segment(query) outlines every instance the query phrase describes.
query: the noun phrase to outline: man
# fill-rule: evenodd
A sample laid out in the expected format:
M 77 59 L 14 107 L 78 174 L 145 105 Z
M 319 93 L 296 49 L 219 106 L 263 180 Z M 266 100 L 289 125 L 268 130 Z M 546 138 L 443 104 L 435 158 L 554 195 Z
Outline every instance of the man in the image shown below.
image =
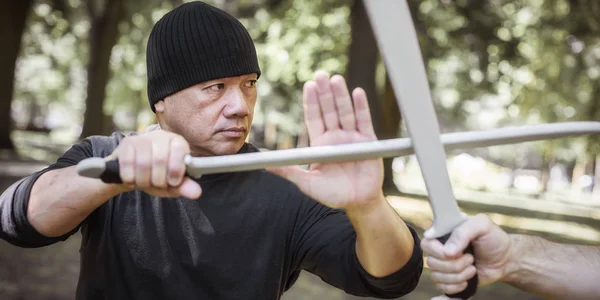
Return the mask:
M 164 16 L 152 30 L 147 47 L 148 97 L 161 129 L 127 136 L 117 133 L 107 137 L 90 137 L 72 147 L 53 165 L 20 181 L 7 190 L 0 200 L 0 212 L 3 238 L 21 247 L 39 247 L 63 240 L 80 229 L 83 236 L 81 248 L 81 271 L 77 291 L 77 299 L 278 299 L 296 280 L 301 270 L 312 272 L 330 284 L 351 294 L 384 298 L 400 297 L 414 290 L 421 273 L 423 261 L 417 234 L 404 223 L 386 201 L 382 193 L 382 160 L 375 160 L 330 164 L 315 164 L 308 170 L 295 167 L 211 175 L 196 179 L 185 177 L 184 155 L 205 156 L 224 155 L 257 151 L 256 147 L 244 142 L 250 129 L 257 96 L 255 83 L 261 74 L 253 42 L 241 23 L 225 12 L 200 2 L 192 2 L 180 6 Z M 329 145 L 375 140 L 365 92 L 357 88 L 350 97 L 343 77 L 317 72 L 315 81 L 306 82 L 303 96 L 306 123 L 312 145 Z M 88 156 L 119 160 L 122 184 L 110 184 L 78 176 L 74 165 Z
M 595 246 L 568 245 L 551 242 L 538 237 L 516 234 L 508 234 L 490 220 L 486 215 L 481 214 L 471 218 L 456 229 L 444 246 L 437 239 L 424 238 L 422 242 L 422 250 L 429 255 L 427 262 L 432 272 L 432 279 L 440 290 L 448 294 L 458 293 L 466 288 L 466 281 L 477 272 L 480 284 L 485 285 L 499 280 L 531 293 L 553 299 L 600 299 L 600 247 Z M 467 245 L 472 242 L 475 257 L 469 254 L 462 254 Z M 448 299 L 443 296 L 433 299 Z

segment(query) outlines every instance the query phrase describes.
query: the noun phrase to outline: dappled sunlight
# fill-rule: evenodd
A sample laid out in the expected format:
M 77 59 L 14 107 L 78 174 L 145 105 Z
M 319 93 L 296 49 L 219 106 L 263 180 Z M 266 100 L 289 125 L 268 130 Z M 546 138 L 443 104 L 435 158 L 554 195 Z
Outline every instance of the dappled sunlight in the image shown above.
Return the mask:
M 523 232 L 528 232 L 532 234 L 550 234 L 558 238 L 565 238 L 600 244 L 600 226 L 596 225 L 579 224 L 571 221 L 555 220 L 548 220 L 537 218 L 535 210 L 533 210 L 529 213 L 520 212 L 514 215 L 510 215 L 510 208 L 507 214 L 501 214 L 494 212 L 495 208 L 491 205 L 487 206 L 481 205 L 477 212 L 486 213 L 495 223 L 508 229 Z M 403 219 L 414 224 L 423 230 L 428 229 L 431 225 L 433 216 L 429 202 L 424 199 L 418 199 L 406 197 L 388 196 L 388 201 Z M 600 219 L 600 218 L 588 217 L 589 221 Z M 473 209 L 468 209 L 467 213 L 474 212 Z M 491 211 L 485 211 L 486 206 Z
M 540 232 L 550 233 L 561 236 L 584 241 L 597 243 L 600 244 L 600 228 L 594 228 L 586 225 L 569 222 L 558 221 L 516 217 L 498 214 L 494 213 L 490 213 L 489 216 L 498 225 L 521 230 L 528 231 L 533 233 Z

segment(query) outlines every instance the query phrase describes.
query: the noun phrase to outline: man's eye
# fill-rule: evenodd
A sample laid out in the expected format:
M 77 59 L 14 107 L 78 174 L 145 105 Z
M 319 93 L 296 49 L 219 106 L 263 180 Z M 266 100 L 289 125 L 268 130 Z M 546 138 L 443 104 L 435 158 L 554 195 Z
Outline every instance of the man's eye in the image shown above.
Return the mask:
M 224 89 L 225 88 L 225 84 L 221 83 L 217 84 L 215 84 L 208 87 L 205 89 L 209 89 L 211 91 L 216 92 Z
M 257 81 L 258 80 L 249 80 L 251 81 L 246 82 L 246 87 L 254 87 L 256 85 Z

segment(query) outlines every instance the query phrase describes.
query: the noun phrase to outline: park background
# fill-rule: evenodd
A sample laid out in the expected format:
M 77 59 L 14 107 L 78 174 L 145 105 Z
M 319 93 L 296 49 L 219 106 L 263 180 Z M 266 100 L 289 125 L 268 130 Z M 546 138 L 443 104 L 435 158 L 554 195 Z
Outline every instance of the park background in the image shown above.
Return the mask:
M 3 45 L 0 49 L 0 186 L 2 190 L 21 177 L 46 166 L 82 137 L 113 132 L 143 130 L 154 121 L 146 96 L 145 45 L 153 24 L 168 11 L 186 0 L 8 0 L 0 2 L 0 31 Z M 442 133 L 566 121 L 600 121 L 600 2 L 577 0 L 408 0 L 421 46 Z M 207 0 L 242 20 L 255 40 L 263 74 L 258 83 L 259 99 L 250 141 L 265 150 L 308 146 L 302 120 L 301 87 L 319 69 L 346 76 L 350 88 L 361 86 L 367 91 L 377 135 L 381 139 L 407 137 L 363 4 L 361 0 Z M 507 231 L 539 235 L 555 241 L 600 245 L 600 135 L 448 152 L 449 171 L 461 209 L 470 214 L 485 212 Z M 79 234 L 64 242 L 40 249 L 20 249 L 0 240 L 0 299 L 73 299 L 79 268 Z M 422 232 L 431 224 L 431 215 L 418 165 L 413 156 L 386 160 L 385 192 L 400 215 Z M 324 284 L 320 279 L 305 272 L 283 299 L 356 299 Z M 480 288 L 478 299 L 539 299 L 500 283 Z M 402 299 L 424 299 L 437 294 L 426 269 L 417 290 Z

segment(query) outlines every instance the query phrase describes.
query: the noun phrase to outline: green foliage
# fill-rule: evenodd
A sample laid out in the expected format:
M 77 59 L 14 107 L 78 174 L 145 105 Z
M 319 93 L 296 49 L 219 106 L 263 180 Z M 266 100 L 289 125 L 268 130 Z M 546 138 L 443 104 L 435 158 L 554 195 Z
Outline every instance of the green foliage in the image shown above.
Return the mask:
M 255 40 L 261 66 L 263 74 L 259 81 L 260 100 L 256 118 L 256 123 L 262 123 L 266 117 L 280 119 L 279 128 L 288 134 L 293 135 L 298 133 L 302 113 L 301 94 L 303 83 L 312 79 L 316 70 L 321 69 L 333 74 L 344 74 L 347 61 L 347 50 L 350 40 L 350 28 L 348 20 L 350 11 L 348 1 L 324 1 L 309 0 L 305 1 L 285 1 L 276 9 L 269 11 L 259 8 L 254 15 L 243 20 Z M 286 116 L 277 118 L 282 114 Z
M 428 0 L 409 0 L 419 36 L 439 116 L 447 131 L 470 130 L 531 123 L 600 119 L 600 18 L 600 2 L 568 0 L 456 0 L 450 1 Z M 348 59 L 347 54 L 351 30 L 349 20 L 351 0 L 308 0 L 304 1 L 278 0 L 233 1 L 216 0 L 209 3 L 229 9 L 241 18 L 255 40 L 263 75 L 258 84 L 260 97 L 255 119 L 256 123 L 276 122 L 280 131 L 288 135 L 297 135 L 302 114 L 301 99 L 302 84 L 312 78 L 315 70 L 322 69 L 331 73 L 344 74 Z M 82 123 L 85 95 L 85 71 L 88 56 L 87 41 L 90 24 L 84 0 L 38 0 L 30 17 L 17 70 L 14 110 L 20 122 L 26 122 L 32 103 L 51 115 L 63 116 L 53 121 L 67 127 L 74 127 Z M 112 77 L 108 85 L 105 112 L 114 116 L 116 124 L 127 131 L 153 122 L 153 116 L 147 105 L 146 90 L 145 45 L 153 24 L 170 9 L 182 1 L 126 0 L 126 13 L 119 27 L 120 37 L 112 52 L 111 63 Z M 551 151 L 559 160 L 572 161 L 585 152 L 600 153 L 598 140 L 566 139 L 559 141 L 539 143 L 523 148 L 544 153 Z M 507 151 L 491 151 L 502 157 L 511 157 Z

